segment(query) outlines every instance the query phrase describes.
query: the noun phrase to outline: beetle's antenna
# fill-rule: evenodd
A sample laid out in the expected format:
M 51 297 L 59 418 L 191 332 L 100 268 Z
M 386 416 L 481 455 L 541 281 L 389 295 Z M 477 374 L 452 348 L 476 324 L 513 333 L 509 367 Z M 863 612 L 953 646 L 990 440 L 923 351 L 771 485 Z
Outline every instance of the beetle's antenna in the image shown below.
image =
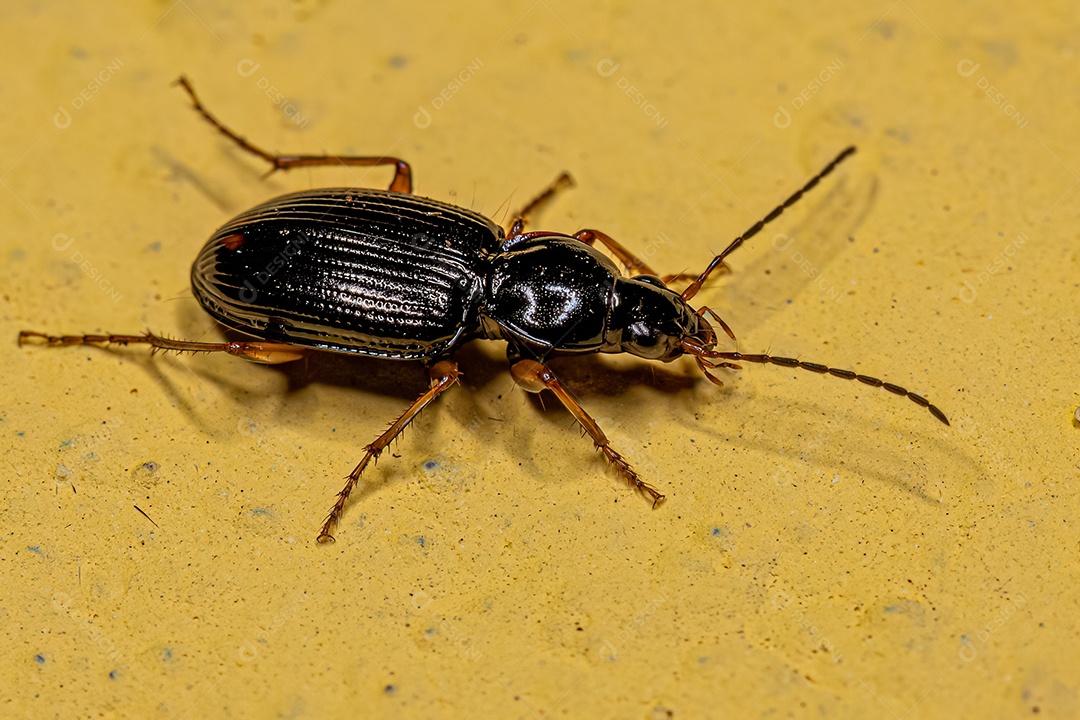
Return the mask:
M 725 258 L 760 231 L 763 227 L 783 213 L 787 209 L 793 205 L 807 192 L 814 188 L 822 179 L 828 175 L 845 159 L 856 152 L 856 146 L 849 146 L 838 155 L 816 175 L 812 178 L 801 188 L 776 207 L 762 219 L 757 221 L 741 235 L 731 242 L 727 248 L 714 258 L 703 272 L 681 294 L 683 300 L 688 301 L 698 293 L 706 280 L 717 268 L 723 264 Z
M 807 362 L 792 358 L 777 357 L 767 354 L 746 354 L 738 352 L 725 352 L 708 349 L 698 341 L 689 338 L 681 340 L 682 349 L 687 353 L 694 356 L 699 366 L 712 383 L 720 384 L 709 372 L 709 369 L 724 367 L 739 369 L 732 361 L 739 361 L 763 364 L 772 364 L 784 367 L 798 368 L 819 374 L 827 374 L 846 380 L 855 380 L 873 387 L 881 387 L 893 394 L 906 397 L 921 407 L 927 408 L 932 415 L 947 426 L 951 425 L 943 412 L 924 398 L 900 386 L 869 376 L 855 373 L 854 371 L 834 368 L 822 364 Z M 719 359 L 723 362 L 713 362 Z

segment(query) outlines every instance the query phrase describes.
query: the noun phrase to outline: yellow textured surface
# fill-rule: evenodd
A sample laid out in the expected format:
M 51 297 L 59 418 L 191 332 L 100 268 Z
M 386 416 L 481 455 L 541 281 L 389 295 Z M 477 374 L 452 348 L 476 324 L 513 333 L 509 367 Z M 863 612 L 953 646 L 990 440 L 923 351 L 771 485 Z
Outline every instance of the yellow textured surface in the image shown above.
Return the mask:
M 516 2 L 469 10 L 450 4 L 244 3 L 244 10 L 194 1 L 137 4 L 125 12 L 95 3 L 14 2 L 4 3 L 0 111 L 3 304 L 3 534 L 0 562 L 0 715 L 7 717 L 789 717 L 1075 717 L 1079 714 L 1077 385 L 1079 32 L 1072 3 L 950 5 L 931 2 L 749 5 Z M 930 397 L 954 420 L 947 429 L 910 402 L 843 381 L 757 365 L 727 376 L 724 390 L 704 382 L 689 362 L 662 367 L 615 357 L 558 365 L 615 443 L 669 498 L 657 511 L 623 487 L 550 401 L 546 412 L 512 384 L 496 344 L 461 352 L 466 386 L 446 395 L 375 469 L 331 547 L 313 542 L 319 523 L 361 448 L 426 385 L 419 367 L 329 357 L 273 370 L 220 356 L 170 357 L 129 350 L 15 348 L 17 330 L 138 332 L 145 326 L 191 339 L 220 337 L 187 289 L 189 263 L 211 230 L 245 208 L 290 189 L 387 181 L 389 172 L 303 171 L 262 181 L 263 166 L 238 152 L 196 117 L 172 81 L 185 72 L 214 111 L 254 140 L 287 152 L 399 153 L 414 164 L 418 192 L 500 217 L 566 168 L 579 182 L 540 218 L 551 229 L 603 228 L 663 270 L 694 269 L 850 142 L 861 149 L 843 170 L 731 260 L 734 270 L 697 298 L 722 312 L 747 352 L 769 349 L 884 377 Z

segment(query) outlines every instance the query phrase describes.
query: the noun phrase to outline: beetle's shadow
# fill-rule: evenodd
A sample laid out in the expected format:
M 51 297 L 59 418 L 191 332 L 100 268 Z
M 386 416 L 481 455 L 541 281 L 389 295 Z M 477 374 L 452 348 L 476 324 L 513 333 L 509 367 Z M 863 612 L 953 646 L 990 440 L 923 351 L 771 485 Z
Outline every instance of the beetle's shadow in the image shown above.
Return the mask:
M 410 403 L 429 388 L 428 374 L 420 362 L 394 361 L 366 356 L 329 352 L 312 352 L 302 360 L 268 367 L 286 377 L 289 392 L 298 392 L 312 385 L 322 385 L 355 389 L 374 394 L 399 398 Z M 554 359 L 549 363 L 560 379 L 580 397 L 620 395 L 637 386 L 646 385 L 666 393 L 675 393 L 690 389 L 698 384 L 698 378 L 676 370 L 643 361 L 617 367 L 596 354 L 577 357 L 563 357 Z M 454 356 L 463 374 L 462 384 L 473 390 L 505 383 L 508 391 L 512 384 L 507 359 L 482 347 L 480 342 L 470 342 L 460 347 Z
M 455 419 L 479 444 L 491 443 L 500 432 L 493 425 L 514 393 L 531 405 L 537 422 L 552 426 L 561 436 L 573 420 L 571 414 L 549 393 L 538 395 L 516 388 L 500 344 L 473 342 L 461 346 L 454 355 L 463 374 L 462 386 L 447 393 L 453 399 L 439 399 L 424 413 L 446 413 L 451 402 Z M 549 363 L 563 384 L 575 394 L 590 415 L 605 420 L 611 416 L 611 402 L 601 403 L 601 399 L 617 398 L 644 384 L 657 394 L 656 404 L 696 388 L 701 380 L 693 375 L 680 362 L 667 365 L 637 361 L 614 360 L 595 355 L 555 358 Z M 428 374 L 419 362 L 390 361 L 369 357 L 320 352 L 310 353 L 306 360 L 269 367 L 287 378 L 289 392 L 298 392 L 312 385 L 333 386 L 402 400 L 399 413 L 429 388 Z M 427 432 L 409 432 L 407 455 L 417 464 L 436 456 L 440 452 Z M 405 477 L 400 470 L 382 471 L 362 484 L 364 496 Z M 393 417 L 349 429 L 351 434 L 370 441 Z M 647 409 L 636 402 L 633 410 L 623 410 L 636 421 L 648 423 Z M 571 432 L 567 442 L 587 456 L 592 441 L 579 439 Z M 526 466 L 533 464 L 530 458 L 521 457 Z M 514 451 L 510 440 L 506 452 Z M 539 474 L 541 467 L 529 468 Z
M 959 458 L 969 466 L 978 466 L 969 453 L 957 450 L 955 443 L 937 433 L 938 422 L 922 410 L 913 406 L 909 415 L 887 421 L 867 415 L 878 402 L 888 405 L 904 399 L 882 393 L 880 397 L 853 397 L 850 413 L 827 426 L 821 424 L 829 414 L 829 409 L 809 399 L 787 399 L 785 412 L 779 416 L 768 411 L 769 398 L 760 394 L 733 390 L 725 400 L 725 412 L 737 419 L 754 414 L 758 418 L 745 422 L 741 420 L 726 431 L 711 424 L 696 423 L 688 416 L 676 417 L 674 421 L 682 428 L 686 437 L 706 437 L 698 443 L 708 447 L 738 446 L 758 453 L 763 457 L 799 461 L 803 469 L 792 468 L 786 471 L 809 482 L 816 482 L 815 472 L 870 479 L 909 494 L 928 506 L 940 507 L 941 500 L 932 497 L 923 489 L 927 484 L 910 475 L 917 471 L 912 456 L 890 442 L 890 438 L 910 434 L 926 447 L 926 463 L 932 463 L 931 458 Z M 813 436 L 826 437 L 833 446 L 844 445 L 842 454 L 827 461 L 817 449 Z M 771 427 L 768 433 L 755 433 L 749 424 L 767 424 Z M 868 428 L 880 424 L 874 433 L 850 432 L 844 428 Z M 872 463 L 861 459 L 873 455 L 888 458 L 888 462 Z M 737 464 L 729 469 L 734 475 L 741 472 Z
M 688 412 L 671 414 L 681 437 L 705 436 L 713 447 L 736 443 L 767 454 L 798 451 L 798 441 L 746 439 L 738 428 L 728 432 L 694 422 L 692 409 L 704 400 L 711 404 L 725 404 L 735 418 L 749 411 L 752 404 L 768 403 L 768 398 L 734 388 L 735 373 L 723 372 L 724 387 L 712 387 L 686 359 L 668 365 L 589 355 L 553 358 L 548 364 L 593 417 L 611 416 L 597 407 L 601 398 L 616 398 L 642 385 L 658 397 L 627 410 L 629 424 L 641 424 L 643 433 L 649 422 L 649 406 L 678 399 Z M 312 385 L 333 386 L 402 399 L 402 410 L 430 387 L 427 373 L 419 362 L 405 362 L 327 352 L 314 352 L 302 361 L 264 368 L 282 374 L 288 381 L 288 392 L 298 392 Z M 473 342 L 460 347 L 456 355 L 467 390 L 495 389 L 504 402 L 515 388 L 500 346 Z M 580 444 L 583 459 L 592 441 L 575 437 L 577 433 L 564 433 L 572 416 L 549 394 L 523 393 L 544 423 L 566 435 L 568 452 Z M 871 478 L 911 494 L 930 506 L 940 502 L 926 494 L 916 483 L 906 481 L 901 474 L 885 472 L 850 459 L 845 462 L 845 473 Z M 409 471 L 399 468 L 375 473 L 362 484 L 350 505 L 407 477 Z M 489 416 L 492 410 L 478 399 L 478 392 L 460 392 L 455 404 L 464 422 Z M 794 400 L 800 411 L 810 423 L 824 415 L 826 411 L 811 400 Z M 409 443 L 417 457 L 430 457 L 434 451 L 423 433 L 415 433 Z M 928 434 L 922 441 L 933 447 L 937 456 L 953 455 L 956 448 Z M 801 459 L 808 469 L 832 472 L 837 469 L 812 455 Z M 886 452 L 882 444 L 863 442 L 867 452 Z M 542 473 L 541 464 L 521 458 L 533 472 Z M 889 396 L 880 398 L 863 398 L 864 402 L 890 402 L 898 399 Z M 355 433 L 376 433 L 381 424 L 373 428 L 356 428 Z M 609 470 L 598 460 L 595 470 L 601 475 Z M 895 466 L 903 466 L 903 456 L 897 453 Z M 664 478 L 648 478 L 664 488 Z M 482 432 L 483 423 L 473 424 L 473 431 Z M 792 436 L 800 433 L 786 420 Z M 215 376 L 211 381 L 229 383 Z M 439 401 L 430 409 L 438 411 Z M 615 448 L 624 451 L 641 448 Z
M 821 191 L 815 199 L 801 201 L 807 209 L 799 218 L 781 223 L 784 232 L 764 233 L 752 239 L 733 256 L 733 273 L 714 276 L 695 299 L 700 303 L 709 305 L 728 321 L 741 339 L 753 341 L 755 331 L 799 296 L 802 302 L 820 301 L 841 302 L 848 292 L 827 268 L 855 242 L 855 237 L 876 203 L 881 184 L 875 172 L 849 170 L 826 191 Z M 698 265 L 692 264 L 682 271 L 697 271 Z M 820 296 L 806 290 L 815 285 Z M 701 258 L 698 263 L 708 262 L 708 258 Z

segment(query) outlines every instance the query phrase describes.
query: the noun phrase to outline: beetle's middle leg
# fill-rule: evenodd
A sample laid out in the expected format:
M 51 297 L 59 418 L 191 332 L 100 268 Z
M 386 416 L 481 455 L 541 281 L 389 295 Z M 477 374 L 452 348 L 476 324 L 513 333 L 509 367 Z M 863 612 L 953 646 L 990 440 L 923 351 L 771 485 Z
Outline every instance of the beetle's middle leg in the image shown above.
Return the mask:
M 340 492 L 317 538 L 320 543 L 333 542 L 332 532 L 339 522 L 348 498 L 368 464 L 377 458 L 381 453 L 395 438 L 399 436 L 421 411 L 447 389 L 458 381 L 461 375 L 456 362 L 449 360 L 442 360 L 433 364 L 429 370 L 432 386 L 415 401 L 374 441 L 366 446 L 364 456 L 349 475 L 345 485 Z
M 658 273 L 654 270 L 644 261 L 609 235 L 601 231 L 593 229 L 583 229 L 573 234 L 574 238 L 590 246 L 594 246 L 597 241 L 607 248 L 624 266 L 632 275 L 645 275 L 658 276 Z
M 650 498 L 654 508 L 666 497 L 638 476 L 627 460 L 611 447 L 606 436 L 594 419 L 586 412 L 575 397 L 559 381 L 552 371 L 545 365 L 535 360 L 525 359 L 514 363 L 510 369 L 515 382 L 529 392 L 538 393 L 545 389 L 552 391 L 567 410 L 569 410 L 582 428 L 591 438 L 598 449 L 631 487 Z
M 197 112 L 220 132 L 244 150 L 270 163 L 272 167 L 268 174 L 278 171 L 301 167 L 345 165 L 343 166 L 370 166 L 395 165 L 395 173 L 388 190 L 403 193 L 412 193 L 411 169 L 406 161 L 393 157 L 319 155 L 297 155 L 275 154 L 258 147 L 224 125 L 203 106 L 190 83 L 183 75 L 176 82 L 187 92 Z

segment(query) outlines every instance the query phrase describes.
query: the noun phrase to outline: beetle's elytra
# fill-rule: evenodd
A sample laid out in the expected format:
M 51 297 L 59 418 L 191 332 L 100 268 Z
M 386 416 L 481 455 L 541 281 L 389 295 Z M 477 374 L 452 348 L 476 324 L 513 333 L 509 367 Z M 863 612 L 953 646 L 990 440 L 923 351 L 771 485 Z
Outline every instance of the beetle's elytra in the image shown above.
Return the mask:
M 815 186 L 856 149 L 849 146 L 800 189 L 737 238 L 698 275 L 660 277 L 648 265 L 608 235 L 588 228 L 573 234 L 524 230 L 532 212 L 560 188 L 572 183 L 565 173 L 518 214 L 507 230 L 478 213 L 412 194 L 411 168 L 402 159 L 387 157 L 276 155 L 256 147 L 223 125 L 203 107 L 189 82 L 179 78 L 198 113 L 231 141 L 272 164 L 272 171 L 323 165 L 395 166 L 389 190 L 350 188 L 310 190 L 278 197 L 240 215 L 215 232 L 194 261 L 191 277 L 194 294 L 206 311 L 223 324 L 253 339 L 218 343 L 175 340 L 151 334 L 54 336 L 26 330 L 18 342 L 36 341 L 51 345 L 149 344 L 154 350 L 182 352 L 223 352 L 261 363 L 296 361 L 310 351 L 330 351 L 425 363 L 432 385 L 368 446 L 337 497 L 317 540 L 330 541 L 349 496 L 368 464 L 431 402 L 461 377 L 453 356 L 459 345 L 474 339 L 505 340 L 514 380 L 529 392 L 551 391 L 575 418 L 607 460 L 631 486 L 658 504 L 665 496 L 644 481 L 609 443 L 602 430 L 544 362 L 554 354 L 625 353 L 666 363 L 689 354 L 712 383 L 723 384 L 712 369 L 739 369 L 739 362 L 774 364 L 861 382 L 908 398 L 948 425 L 945 415 L 921 396 L 877 378 L 791 358 L 718 350 L 714 323 L 734 340 L 732 329 L 712 309 L 688 304 L 711 275 L 724 265 L 724 259 Z M 616 263 L 595 248 L 599 242 L 633 275 L 624 277 Z M 681 293 L 668 288 L 669 282 L 693 279 Z
M 198 255 L 191 272 L 192 289 L 202 306 L 221 323 L 263 338 L 316 348 L 398 359 L 429 359 L 445 355 L 478 326 L 487 269 L 502 240 L 499 227 L 477 214 L 413 195 L 381 190 L 342 188 L 302 192 L 280 197 L 240 215 L 216 232 Z

